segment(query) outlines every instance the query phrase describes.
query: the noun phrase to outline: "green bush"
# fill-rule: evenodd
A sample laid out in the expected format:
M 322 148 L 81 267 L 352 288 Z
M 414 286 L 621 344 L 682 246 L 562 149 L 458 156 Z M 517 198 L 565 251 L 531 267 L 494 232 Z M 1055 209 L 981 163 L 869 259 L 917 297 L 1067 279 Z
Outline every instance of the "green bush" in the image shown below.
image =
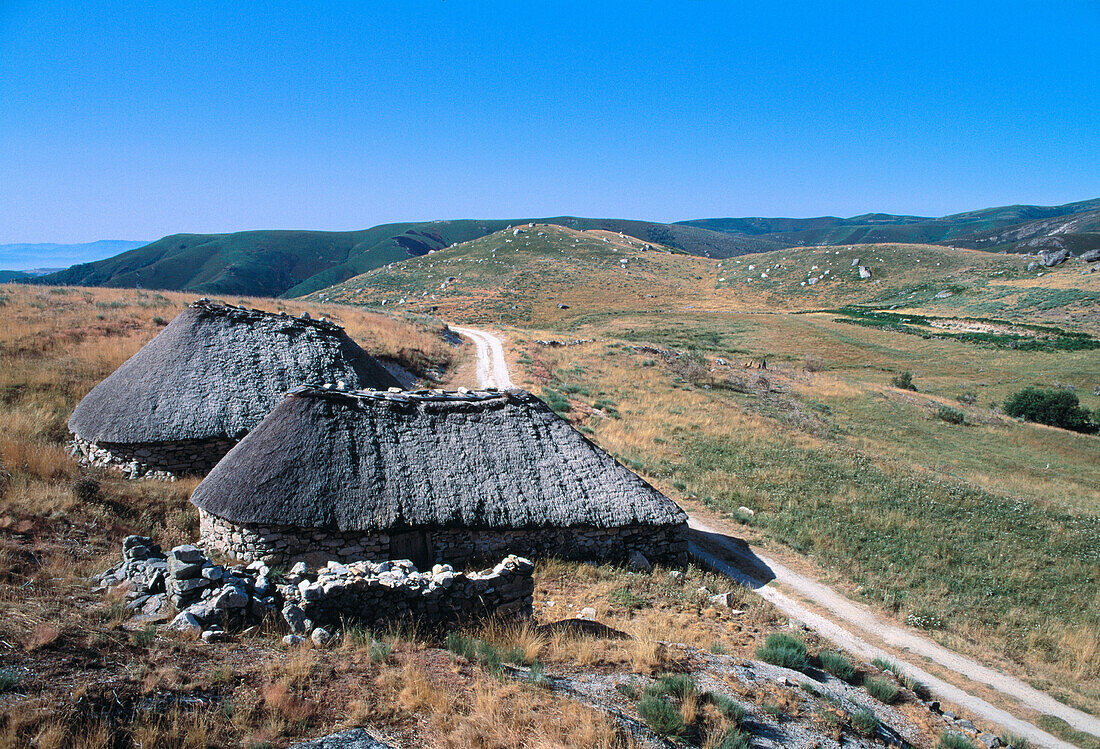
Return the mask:
M 22 676 L 13 669 L 6 668 L 0 670 L 0 694 L 8 692 L 15 691 L 22 681 Z
M 908 390 L 916 392 L 917 388 L 913 381 L 913 374 L 909 371 L 904 371 L 891 379 L 891 384 L 896 388 Z
M 706 692 L 705 697 L 706 701 L 713 705 L 720 713 L 734 724 L 739 726 L 743 720 L 745 715 L 744 709 L 737 703 L 727 696 L 715 694 L 711 692 Z
M 849 681 L 854 675 L 855 671 L 853 666 L 846 656 L 838 652 L 830 651 L 822 651 L 818 657 L 824 671 L 834 676 L 845 681 Z
M 682 674 L 665 674 L 658 677 L 650 691 L 654 694 L 672 696 L 682 700 L 691 695 L 697 694 L 698 690 L 694 680 L 690 675 Z
M 873 712 L 864 709 L 853 713 L 851 717 L 853 727 L 860 733 L 866 736 L 873 736 L 879 729 L 880 725 L 880 721 Z
M 1033 422 L 1085 433 L 1093 433 L 1097 431 L 1097 427 L 1088 411 L 1080 406 L 1078 396 L 1071 391 L 1058 389 L 1046 390 L 1032 387 L 1028 387 L 1012 395 L 1004 404 L 1004 411 L 1011 416 Z
M 936 749 L 974 749 L 974 745 L 962 734 L 952 732 L 948 732 L 941 735 Z
M 964 424 L 965 420 L 964 414 L 962 411 L 946 406 L 940 406 L 937 413 L 938 418 L 947 423 L 958 425 Z
M 685 723 L 678 707 L 667 699 L 654 695 L 646 695 L 636 705 L 639 715 L 648 727 L 660 736 L 675 736 L 681 734 L 685 728 Z
M 808 667 L 806 645 L 799 639 L 788 634 L 782 633 L 773 633 L 767 637 L 764 647 L 757 650 L 758 657 L 767 662 L 776 665 L 801 671 Z
M 751 736 L 736 728 L 729 728 L 723 735 L 721 739 L 716 746 L 716 749 L 749 749 L 751 746 Z
M 900 689 L 890 680 L 883 678 L 873 678 L 867 680 L 864 684 L 869 694 L 873 697 L 884 703 L 889 704 L 895 701 L 900 693 Z

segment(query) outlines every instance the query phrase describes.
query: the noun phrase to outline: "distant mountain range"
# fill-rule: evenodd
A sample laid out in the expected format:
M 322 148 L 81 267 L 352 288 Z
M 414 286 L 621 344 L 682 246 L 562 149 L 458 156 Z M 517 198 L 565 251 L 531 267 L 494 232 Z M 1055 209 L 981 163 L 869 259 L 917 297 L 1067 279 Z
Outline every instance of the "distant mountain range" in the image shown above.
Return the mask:
M 0 269 L 7 271 L 31 271 L 31 275 L 39 275 L 35 271 L 46 269 L 54 270 L 67 268 L 76 263 L 84 263 L 111 257 L 120 253 L 147 245 L 148 241 L 112 240 L 102 240 L 94 242 L 71 244 L 41 243 L 0 244 Z
M 1061 206 L 1004 206 L 937 218 L 873 213 L 849 218 L 708 218 L 668 224 L 631 220 L 567 217 L 437 221 L 387 224 L 360 231 L 344 232 L 262 230 L 223 234 L 177 234 L 96 262 L 87 262 L 31 280 L 40 283 L 172 289 L 215 295 L 300 296 L 323 289 L 373 269 L 526 223 L 552 224 L 578 230 L 607 230 L 697 255 L 722 258 L 799 246 L 828 246 L 871 243 L 925 243 L 991 251 L 1028 252 L 1050 248 L 1067 248 L 1075 253 L 1100 246 L 1100 198 Z

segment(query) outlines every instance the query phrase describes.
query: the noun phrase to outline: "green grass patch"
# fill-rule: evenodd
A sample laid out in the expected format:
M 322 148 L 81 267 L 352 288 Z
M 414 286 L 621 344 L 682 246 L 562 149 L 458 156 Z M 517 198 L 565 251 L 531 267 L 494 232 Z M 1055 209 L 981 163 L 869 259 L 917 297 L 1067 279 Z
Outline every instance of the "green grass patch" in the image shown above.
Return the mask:
M 808 664 L 806 647 L 803 641 L 791 635 L 784 633 L 773 633 L 766 638 L 765 645 L 757 650 L 757 655 L 760 659 L 772 664 L 800 671 L 805 670 Z
M 887 678 L 876 677 L 868 679 L 864 682 L 864 686 L 872 697 L 886 704 L 890 704 L 897 700 L 900 693 L 900 688 Z
M 684 732 L 686 726 L 678 706 L 674 703 L 662 697 L 654 695 L 646 695 L 636 704 L 636 708 L 642 720 L 652 731 L 660 736 L 677 736 Z
M 841 653 L 833 651 L 823 651 L 817 655 L 823 670 L 839 679 L 846 681 L 850 681 L 855 674 L 855 670 L 850 660 Z
M 851 720 L 853 728 L 864 736 L 874 736 L 880 728 L 881 722 L 873 712 L 864 709 L 852 713 Z
M 941 735 L 937 744 L 937 749 L 974 749 L 974 744 L 965 736 L 959 733 L 952 732 L 948 732 Z

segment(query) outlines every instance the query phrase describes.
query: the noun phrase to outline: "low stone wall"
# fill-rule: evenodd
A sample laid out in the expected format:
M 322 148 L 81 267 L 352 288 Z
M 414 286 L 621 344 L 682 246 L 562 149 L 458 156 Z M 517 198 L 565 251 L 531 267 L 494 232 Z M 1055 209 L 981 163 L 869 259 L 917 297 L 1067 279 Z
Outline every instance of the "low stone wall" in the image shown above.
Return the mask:
M 574 560 L 624 561 L 634 552 L 641 552 L 650 562 L 679 565 L 687 562 L 687 524 L 656 526 L 628 526 L 613 528 L 586 527 L 517 529 L 439 529 L 421 531 L 420 554 L 411 553 L 408 545 L 396 543 L 397 536 L 385 533 L 338 532 L 324 529 L 248 524 L 236 525 L 200 509 L 200 528 L 202 544 L 247 561 L 261 560 L 269 564 L 286 565 L 301 561 L 313 566 L 328 560 L 345 561 L 422 556 L 418 563 L 446 561 L 459 566 L 479 564 L 511 554 L 534 558 L 554 557 Z
M 281 613 L 293 633 L 304 634 L 318 626 L 338 627 L 350 619 L 370 626 L 393 621 L 407 620 L 425 624 L 450 624 L 490 617 L 511 618 L 530 618 L 533 610 L 533 563 L 511 554 L 489 571 L 478 573 L 455 572 L 450 565 L 435 565 L 431 571 L 420 572 L 406 560 L 343 564 L 332 562 L 318 571 L 314 579 L 303 576 L 297 583 L 277 586 L 285 602 Z M 293 571 L 288 577 L 292 580 L 302 574 Z
M 145 478 L 170 479 L 179 475 L 205 475 L 237 442 L 223 438 L 200 440 L 129 444 L 113 443 L 93 443 L 74 436 L 71 454 L 83 464 L 121 471 L 129 478 Z

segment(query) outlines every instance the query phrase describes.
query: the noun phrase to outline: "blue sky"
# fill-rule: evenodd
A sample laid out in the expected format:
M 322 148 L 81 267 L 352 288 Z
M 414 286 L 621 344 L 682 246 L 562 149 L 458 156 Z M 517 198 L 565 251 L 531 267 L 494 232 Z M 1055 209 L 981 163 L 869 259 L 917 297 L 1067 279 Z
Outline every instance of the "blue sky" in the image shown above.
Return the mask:
M 74 242 L 106 238 L 153 239 L 169 233 L 274 228 L 355 229 L 389 221 L 442 218 L 577 215 L 673 220 L 710 216 L 854 214 L 877 211 L 936 215 L 1007 203 L 1055 204 L 1100 196 L 1100 2 L 813 3 L 698 0 L 616 2 L 421 0 L 335 4 L 262 2 L 0 2 L 0 242 Z

